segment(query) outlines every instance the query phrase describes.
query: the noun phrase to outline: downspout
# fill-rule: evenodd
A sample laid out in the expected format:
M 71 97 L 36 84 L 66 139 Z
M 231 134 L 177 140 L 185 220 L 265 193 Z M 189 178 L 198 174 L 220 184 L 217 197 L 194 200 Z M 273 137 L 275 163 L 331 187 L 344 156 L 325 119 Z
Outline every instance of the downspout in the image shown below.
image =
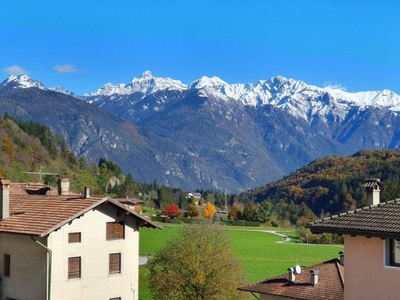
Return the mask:
M 255 292 L 251 292 L 252 295 L 258 300 L 260 299 L 256 296 L 257 295 L 253 293 Z
M 31 235 L 31 239 L 46 250 L 48 254 L 48 274 L 47 293 L 47 300 L 50 300 L 51 298 L 51 280 L 52 262 L 52 253 L 51 249 L 46 246 L 37 240 L 32 236 Z

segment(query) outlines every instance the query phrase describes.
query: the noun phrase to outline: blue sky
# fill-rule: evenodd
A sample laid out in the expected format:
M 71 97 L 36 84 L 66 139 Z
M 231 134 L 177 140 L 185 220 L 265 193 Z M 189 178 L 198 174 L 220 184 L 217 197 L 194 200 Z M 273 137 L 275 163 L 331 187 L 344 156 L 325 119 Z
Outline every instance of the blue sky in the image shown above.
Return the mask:
M 358 91 L 390 89 L 400 94 L 400 4 L 396 1 L 349 0 L 345 1 L 261 0 L 226 1 L 158 0 L 74 1 L 56 0 L 20 1 L 4 1 L 0 13 L 0 82 L 11 74 L 25 73 L 49 87 L 60 85 L 78 94 L 94 91 L 106 83 L 126 83 L 146 70 L 151 70 L 154 76 L 175 78 L 187 84 L 203 76 L 217 76 L 229 83 L 250 83 L 280 75 L 318 86 L 335 85 L 352 92 Z

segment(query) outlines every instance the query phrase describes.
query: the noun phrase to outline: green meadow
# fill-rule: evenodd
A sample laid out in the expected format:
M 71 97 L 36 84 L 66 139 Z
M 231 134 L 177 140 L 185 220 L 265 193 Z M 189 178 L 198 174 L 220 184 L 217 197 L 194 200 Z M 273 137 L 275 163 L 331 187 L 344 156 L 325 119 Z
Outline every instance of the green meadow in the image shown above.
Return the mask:
M 259 281 L 274 276 L 281 274 L 286 273 L 288 268 L 296 265 L 305 266 L 310 266 L 330 259 L 339 257 L 339 251 L 343 250 L 343 245 L 317 245 L 296 243 L 295 231 L 282 229 L 270 228 L 259 228 L 255 229 L 238 227 L 226 229 L 229 234 L 234 252 L 236 256 L 242 263 L 247 279 L 248 283 Z M 166 240 L 171 238 L 178 233 L 179 226 L 163 225 L 163 230 L 143 228 L 140 229 L 140 255 L 154 254 L 165 245 Z M 148 273 L 146 267 L 141 266 L 139 271 L 140 277 L 139 295 L 141 300 L 153 299 L 148 289 L 146 277 Z M 287 236 L 292 237 L 290 241 L 284 242 L 285 239 L 280 236 L 267 232 L 267 230 L 276 231 Z

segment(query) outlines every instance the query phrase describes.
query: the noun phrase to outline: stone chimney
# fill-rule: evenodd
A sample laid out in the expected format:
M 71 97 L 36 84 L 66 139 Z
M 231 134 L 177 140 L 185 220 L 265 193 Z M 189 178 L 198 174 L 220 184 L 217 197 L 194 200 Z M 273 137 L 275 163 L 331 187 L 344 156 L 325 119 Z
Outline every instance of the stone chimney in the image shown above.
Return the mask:
M 295 281 L 295 270 L 292 268 L 288 268 L 288 281 L 294 283 Z
M 368 178 L 364 184 L 363 187 L 365 187 L 366 192 L 367 204 L 368 206 L 372 205 L 376 205 L 380 203 L 380 188 L 381 186 L 380 179 L 376 178 Z
M 70 193 L 69 186 L 70 188 L 70 183 L 68 178 L 63 178 L 59 177 L 58 184 L 58 194 L 62 196 L 66 196 L 70 195 Z
M 339 263 L 344 266 L 344 253 L 345 252 L 341 251 L 339 253 Z
M 89 186 L 85 186 L 84 192 L 84 196 L 85 200 L 86 198 L 90 198 L 90 187 Z
M 310 271 L 311 277 L 311 284 L 312 286 L 316 286 L 318 284 L 319 278 L 319 270 L 312 270 Z
M 10 182 L 11 184 L 10 180 L 1 179 L 0 182 L 0 198 L 1 196 L 0 203 L 0 210 L 1 216 L 0 214 L 1 220 L 2 220 L 8 217 L 9 217 L 9 208 Z

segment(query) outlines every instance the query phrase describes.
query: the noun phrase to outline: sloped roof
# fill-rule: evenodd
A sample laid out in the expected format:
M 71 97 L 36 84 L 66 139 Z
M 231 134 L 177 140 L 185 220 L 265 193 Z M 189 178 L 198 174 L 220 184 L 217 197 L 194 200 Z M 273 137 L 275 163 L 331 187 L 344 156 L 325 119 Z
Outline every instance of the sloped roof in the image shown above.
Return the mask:
M 338 259 L 334 259 L 309 267 L 302 267 L 302 273 L 295 275 L 295 282 L 289 282 L 287 273 L 239 288 L 239 290 L 251 292 L 297 299 L 312 300 L 320 300 L 325 299 L 338 300 L 344 298 L 344 266 L 340 264 Z M 310 271 L 313 270 L 319 270 L 319 282 L 314 286 L 311 285 L 311 278 Z
M 370 237 L 391 238 L 400 239 L 400 199 L 389 201 L 361 208 L 355 210 L 325 218 L 309 223 L 308 226 L 313 233 L 320 233 L 325 232 L 341 234 L 358 235 Z
M 143 202 L 145 201 L 135 198 L 114 198 L 114 200 L 116 200 L 120 202 L 121 203 L 129 205 L 137 205 L 145 203 Z
M 137 219 L 139 226 L 144 227 L 161 228 L 160 226 L 135 212 L 117 201 L 107 197 L 93 197 L 85 198 L 81 196 L 38 195 L 14 194 L 11 192 L 9 200 L 10 204 L 10 216 L 0 221 L 0 232 L 24 234 L 39 236 L 44 236 L 55 230 L 74 219 L 79 217 L 98 206 L 107 203 L 118 207 L 133 217 Z

